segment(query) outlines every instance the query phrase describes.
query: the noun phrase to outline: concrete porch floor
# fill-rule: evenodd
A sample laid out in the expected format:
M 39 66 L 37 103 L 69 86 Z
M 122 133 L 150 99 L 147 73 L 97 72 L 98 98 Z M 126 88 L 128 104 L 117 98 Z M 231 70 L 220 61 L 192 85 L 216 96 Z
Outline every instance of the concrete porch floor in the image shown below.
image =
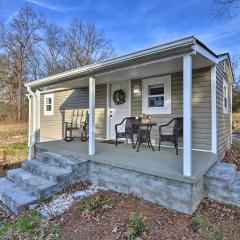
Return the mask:
M 160 153 L 155 145 L 155 152 L 154 152 L 146 146 L 141 146 L 139 153 L 129 145 L 125 144 L 119 144 L 117 148 L 112 144 L 103 143 L 99 140 L 96 141 L 96 152 L 95 156 L 88 156 L 88 142 L 83 143 L 79 140 L 75 140 L 69 143 L 62 140 L 45 142 L 36 144 L 36 148 L 42 151 L 47 151 L 62 155 L 84 160 L 88 160 L 112 166 L 147 174 L 158 177 L 166 178 L 182 182 L 191 183 L 196 183 L 218 159 L 215 154 L 208 152 L 196 151 L 192 151 L 192 166 L 193 168 L 191 177 L 187 177 L 183 176 L 183 160 L 182 149 L 177 157 L 175 154 L 174 148 L 162 147 Z

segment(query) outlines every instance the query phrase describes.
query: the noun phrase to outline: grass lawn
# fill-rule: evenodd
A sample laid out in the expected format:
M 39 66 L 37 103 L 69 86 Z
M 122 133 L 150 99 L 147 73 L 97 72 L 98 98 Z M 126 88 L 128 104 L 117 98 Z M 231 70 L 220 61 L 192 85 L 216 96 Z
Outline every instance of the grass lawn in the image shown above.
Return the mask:
M 6 124 L 0 123 L 0 167 L 4 168 L 4 169 L 12 167 L 16 165 L 19 165 L 21 161 L 26 160 L 28 151 L 27 146 L 27 140 L 28 132 L 27 123 L 16 123 Z

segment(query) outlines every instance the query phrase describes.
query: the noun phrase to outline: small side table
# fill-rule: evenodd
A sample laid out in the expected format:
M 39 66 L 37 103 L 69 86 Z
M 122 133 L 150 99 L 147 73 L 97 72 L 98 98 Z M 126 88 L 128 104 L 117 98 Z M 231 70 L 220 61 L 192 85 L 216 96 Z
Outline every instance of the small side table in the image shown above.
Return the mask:
M 138 126 L 137 139 L 135 146 L 136 147 L 137 145 L 137 152 L 139 152 L 140 145 L 143 143 L 147 143 L 150 149 L 150 146 L 154 152 L 155 151 L 152 145 L 151 140 L 151 133 L 152 127 L 157 125 L 157 123 L 153 122 L 149 122 L 147 123 L 143 123 L 135 124 Z

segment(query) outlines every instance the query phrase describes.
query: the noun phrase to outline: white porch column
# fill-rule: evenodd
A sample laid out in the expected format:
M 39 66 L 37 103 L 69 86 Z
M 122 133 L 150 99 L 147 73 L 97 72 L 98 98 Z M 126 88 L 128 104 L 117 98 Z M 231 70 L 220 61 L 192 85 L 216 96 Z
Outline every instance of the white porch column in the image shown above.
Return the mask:
M 40 91 L 38 90 L 36 90 L 36 143 L 39 143 L 40 141 L 40 110 L 41 112 L 40 105 Z
M 95 155 L 95 79 L 94 77 L 90 77 L 89 80 L 89 155 Z
M 32 130 L 34 129 L 31 129 L 32 123 L 32 96 L 30 95 L 28 95 L 29 111 L 28 126 L 28 146 L 30 146 L 31 142 Z
M 33 129 L 32 142 L 36 142 L 37 137 L 36 135 L 37 129 L 36 131 L 37 127 L 37 98 L 36 93 L 33 93 Z
M 216 101 L 217 103 L 216 94 L 216 65 L 215 65 L 211 67 L 211 109 L 211 116 L 212 140 L 212 152 L 216 154 L 217 152 L 217 112 Z
M 190 55 L 185 55 L 183 58 L 183 130 L 184 128 L 183 135 L 183 175 L 185 176 L 189 176 L 189 178 L 192 174 L 192 56 Z

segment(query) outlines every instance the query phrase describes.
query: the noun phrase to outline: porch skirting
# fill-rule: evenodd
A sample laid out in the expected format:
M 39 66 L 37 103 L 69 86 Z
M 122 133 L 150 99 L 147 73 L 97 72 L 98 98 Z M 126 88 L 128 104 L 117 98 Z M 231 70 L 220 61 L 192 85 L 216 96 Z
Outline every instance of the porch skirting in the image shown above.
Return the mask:
M 157 177 L 142 173 L 98 163 L 89 160 L 88 165 L 88 178 L 91 183 L 101 186 L 113 191 L 126 194 L 133 194 L 138 197 L 142 198 L 151 202 L 163 205 L 165 207 L 181 212 L 188 214 L 192 214 L 196 209 L 198 205 L 206 195 L 204 187 L 204 181 L 203 177 L 195 183 L 188 183 L 175 181 L 170 179 Z

